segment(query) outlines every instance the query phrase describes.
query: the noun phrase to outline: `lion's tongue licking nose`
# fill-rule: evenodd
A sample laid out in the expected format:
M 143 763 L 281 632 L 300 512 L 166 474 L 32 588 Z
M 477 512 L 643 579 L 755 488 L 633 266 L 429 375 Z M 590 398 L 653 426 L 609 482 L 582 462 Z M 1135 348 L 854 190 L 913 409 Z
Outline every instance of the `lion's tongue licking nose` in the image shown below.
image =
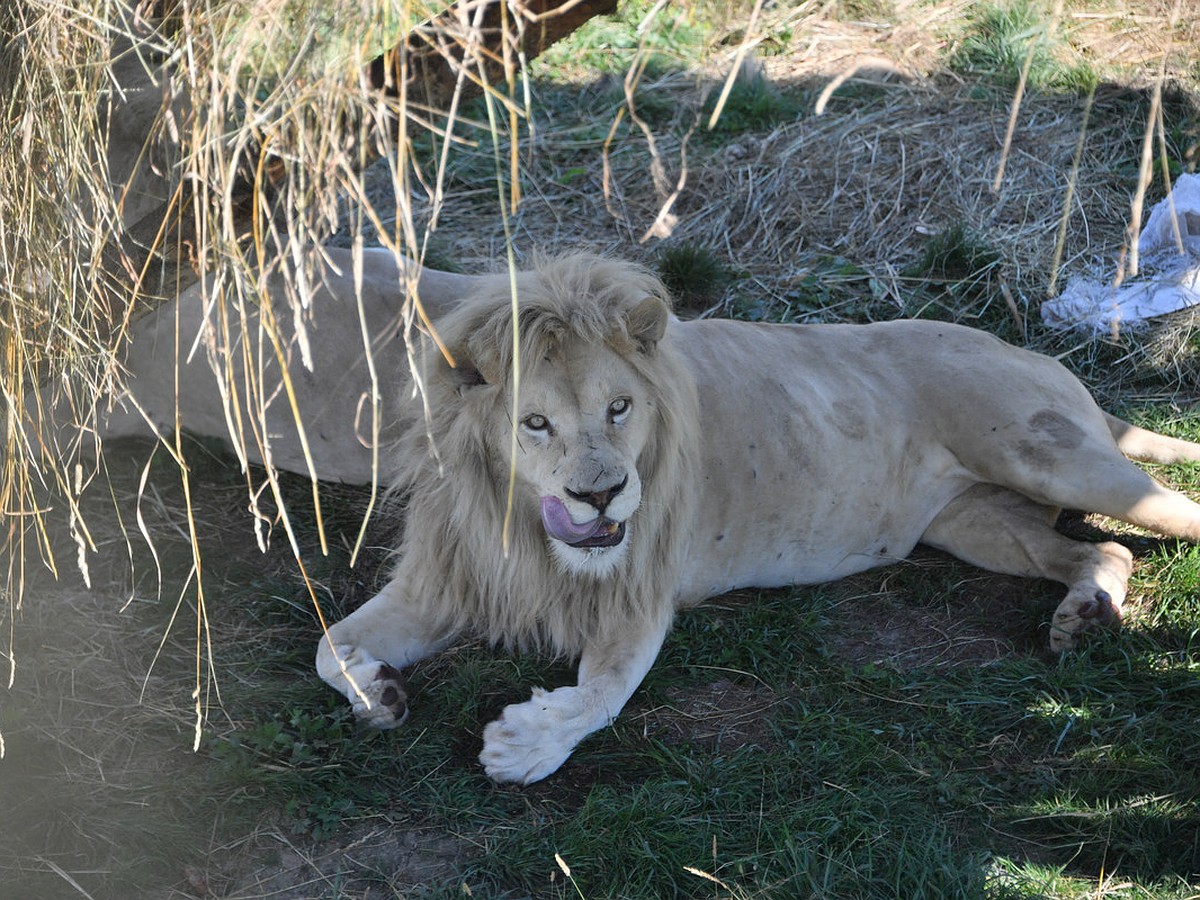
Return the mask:
M 558 498 L 551 496 L 543 496 L 540 501 L 542 518 L 545 529 L 550 536 L 569 544 L 575 544 L 592 538 L 604 529 L 606 522 L 603 516 L 598 516 L 592 521 L 580 524 L 574 523 L 564 505 Z

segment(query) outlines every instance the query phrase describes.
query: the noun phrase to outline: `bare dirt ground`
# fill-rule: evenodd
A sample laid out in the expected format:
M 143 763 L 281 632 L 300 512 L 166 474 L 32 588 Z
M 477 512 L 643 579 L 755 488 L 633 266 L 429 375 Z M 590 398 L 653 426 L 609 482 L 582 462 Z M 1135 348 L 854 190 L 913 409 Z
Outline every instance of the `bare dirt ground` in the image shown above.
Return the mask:
M 388 822 L 356 824 L 336 838 L 315 842 L 294 836 L 274 827 L 263 828 L 245 839 L 210 853 L 210 868 L 188 867 L 185 871 L 188 887 L 196 896 L 216 896 L 232 900 L 269 897 L 284 900 L 302 900 L 343 891 L 366 900 L 384 900 L 416 892 L 428 885 L 444 882 L 458 871 L 460 862 L 473 851 L 468 839 L 443 833 L 398 830 Z

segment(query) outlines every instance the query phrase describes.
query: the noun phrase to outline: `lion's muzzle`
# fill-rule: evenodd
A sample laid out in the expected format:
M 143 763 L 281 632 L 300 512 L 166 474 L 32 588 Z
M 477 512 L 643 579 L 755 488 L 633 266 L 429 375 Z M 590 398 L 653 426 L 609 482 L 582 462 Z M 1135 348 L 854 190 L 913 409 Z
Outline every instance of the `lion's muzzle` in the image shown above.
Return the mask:
M 595 548 L 616 546 L 623 541 L 626 529 L 624 523 L 618 523 L 604 516 L 599 516 L 588 522 L 575 524 L 561 500 L 552 496 L 543 496 L 540 501 L 542 521 L 548 535 L 573 547 L 582 548 Z

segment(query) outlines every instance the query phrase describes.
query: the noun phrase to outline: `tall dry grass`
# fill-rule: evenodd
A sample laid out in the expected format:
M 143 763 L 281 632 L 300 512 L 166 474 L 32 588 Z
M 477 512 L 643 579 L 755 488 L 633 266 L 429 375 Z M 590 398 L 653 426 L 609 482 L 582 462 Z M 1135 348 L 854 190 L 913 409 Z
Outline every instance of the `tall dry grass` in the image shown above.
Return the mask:
M 469 1 L 450 10 L 420 1 L 326 5 L 284 0 L 259 3 L 97 0 L 19 0 L 0 11 L 0 96 L 6 98 L 0 145 L 0 386 L 6 411 L 0 465 L 7 675 L 10 686 L 19 664 L 12 643 L 29 565 L 44 564 L 59 575 L 77 567 L 86 583 L 96 542 L 79 504 L 84 491 L 103 480 L 103 449 L 93 425 L 122 387 L 121 344 L 131 320 L 201 280 L 211 326 L 203 336 L 177 336 L 179 358 L 202 353 L 227 383 L 239 358 L 251 372 L 260 362 L 249 347 L 279 358 L 294 351 L 310 363 L 304 322 L 321 272 L 321 246 L 337 230 L 352 247 L 362 248 L 364 231 L 395 253 L 422 260 L 445 190 L 445 168 L 464 95 L 484 89 L 498 128 L 519 132 L 530 100 L 522 69 L 547 25 L 531 13 L 501 15 L 505 40 L 491 46 L 486 3 Z M 246 442 L 262 441 L 264 391 L 226 399 L 232 411 L 230 435 L 243 462 Z M 263 493 L 273 497 L 297 560 L 304 566 L 266 446 L 268 466 L 245 473 L 252 504 Z M 256 317 L 269 276 L 283 286 L 297 341 L 285 348 L 280 324 L 271 316 Z M 505 204 L 518 202 L 516 141 L 508 151 L 495 144 L 497 189 Z M 193 539 L 198 679 L 207 647 L 200 549 Z M 191 497 L 189 470 L 178 420 L 161 445 L 178 463 L 186 497 Z M 392 189 L 381 195 L 363 177 L 368 161 L 384 159 Z M 410 154 L 417 134 L 435 148 L 422 164 Z M 419 224 L 412 214 L 412 197 L 421 196 L 432 213 Z M 314 476 L 311 495 L 320 521 L 320 489 Z M 433 77 L 440 83 L 410 86 L 405 79 Z

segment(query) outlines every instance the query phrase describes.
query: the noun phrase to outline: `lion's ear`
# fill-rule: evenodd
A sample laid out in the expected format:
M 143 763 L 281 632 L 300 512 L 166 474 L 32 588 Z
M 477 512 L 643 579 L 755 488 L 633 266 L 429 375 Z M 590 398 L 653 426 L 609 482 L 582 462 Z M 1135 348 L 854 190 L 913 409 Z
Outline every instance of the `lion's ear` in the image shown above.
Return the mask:
M 458 392 L 490 383 L 482 367 L 475 362 L 467 345 L 447 347 L 448 356 L 439 353 L 437 368 L 440 378 Z
M 454 366 L 446 365 L 445 369 L 448 379 L 460 390 L 488 384 L 488 381 L 479 369 L 466 358 L 458 358 Z
M 628 335 L 638 343 L 643 352 L 650 352 L 664 336 L 670 313 L 667 304 L 657 296 L 649 295 L 629 311 L 627 318 Z

